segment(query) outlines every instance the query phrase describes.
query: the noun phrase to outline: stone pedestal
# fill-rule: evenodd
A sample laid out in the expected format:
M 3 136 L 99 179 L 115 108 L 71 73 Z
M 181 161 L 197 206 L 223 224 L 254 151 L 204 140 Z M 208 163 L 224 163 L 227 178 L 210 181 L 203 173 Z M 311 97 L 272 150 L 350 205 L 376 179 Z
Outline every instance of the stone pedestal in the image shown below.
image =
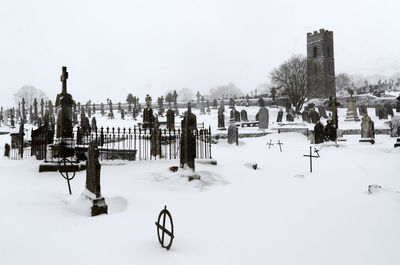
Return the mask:
M 93 205 L 91 209 L 91 216 L 96 216 L 102 214 L 108 214 L 108 206 L 105 202 L 105 200 L 102 196 L 101 198 L 97 198 L 92 200 L 91 198 L 91 200 L 93 203 Z
M 359 117 L 358 117 L 356 105 L 356 100 L 351 96 L 348 101 L 347 103 L 347 107 L 348 109 L 346 115 L 345 121 L 360 121 Z

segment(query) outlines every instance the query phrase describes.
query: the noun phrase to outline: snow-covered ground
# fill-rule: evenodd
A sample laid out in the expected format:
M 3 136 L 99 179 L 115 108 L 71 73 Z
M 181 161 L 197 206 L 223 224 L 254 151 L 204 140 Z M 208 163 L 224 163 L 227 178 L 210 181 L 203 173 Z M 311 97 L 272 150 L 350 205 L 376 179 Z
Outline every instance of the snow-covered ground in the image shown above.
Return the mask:
M 196 162 L 196 169 L 202 180 L 187 181 L 180 171 L 173 173 L 167 169 L 178 164 L 176 160 L 102 162 L 101 179 L 102 193 L 109 207 L 109 214 L 90 218 L 89 207 L 80 197 L 85 187 L 85 172 L 79 172 L 71 183 L 73 195 L 69 195 L 66 181 L 57 173 L 38 173 L 39 162 L 33 159 L 13 160 L 1 157 L 0 196 L 1 205 L 0 232 L 0 265 L 87 264 L 260 264 L 353 265 L 400 264 L 400 192 L 399 170 L 400 148 L 393 149 L 395 138 L 378 134 L 375 145 L 357 143 L 360 136 L 344 136 L 348 140 L 337 145 L 330 144 L 318 145 L 321 157 L 313 161 L 313 173 L 309 173 L 309 159 L 302 156 L 308 153 L 310 145 L 306 137 L 298 133 L 273 134 L 264 137 L 240 139 L 239 146 L 229 145 L 223 140 L 213 146 L 213 158 L 219 162 L 217 166 Z M 165 205 L 171 212 L 175 227 L 175 239 L 169 252 L 159 246 L 154 222 Z M 384 188 L 375 194 L 367 194 L 369 184 L 379 184 Z M 276 143 L 279 139 L 284 145 L 282 154 Z M 9 141 L 9 135 L 0 136 L 0 142 Z M 254 171 L 248 163 L 257 163 L 259 168 Z M 275 143 L 269 150 L 266 144 L 271 140 Z

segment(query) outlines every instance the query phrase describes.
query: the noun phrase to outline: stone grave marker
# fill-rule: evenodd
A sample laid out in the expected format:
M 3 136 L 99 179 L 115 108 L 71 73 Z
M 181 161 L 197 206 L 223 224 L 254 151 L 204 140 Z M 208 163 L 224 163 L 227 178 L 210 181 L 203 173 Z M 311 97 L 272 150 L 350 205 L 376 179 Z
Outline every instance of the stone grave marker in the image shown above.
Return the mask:
M 258 113 L 259 117 L 259 129 L 267 129 L 269 125 L 269 112 L 267 108 L 265 107 L 261 107 Z

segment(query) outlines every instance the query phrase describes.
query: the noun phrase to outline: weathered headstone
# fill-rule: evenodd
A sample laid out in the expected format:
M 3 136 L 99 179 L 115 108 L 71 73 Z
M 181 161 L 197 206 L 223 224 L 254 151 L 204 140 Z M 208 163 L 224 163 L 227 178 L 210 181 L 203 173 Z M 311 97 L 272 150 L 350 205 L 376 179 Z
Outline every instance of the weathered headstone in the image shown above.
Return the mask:
M 346 114 L 345 121 L 360 121 L 360 120 L 357 113 L 356 103 L 356 99 L 354 98 L 353 97 L 353 93 L 351 93 L 351 89 L 349 92 L 350 96 L 348 99 L 347 104 L 347 110 Z
M 228 143 L 231 144 L 236 143 L 234 144 L 238 145 L 238 129 L 234 122 L 231 122 L 228 128 Z
M 363 104 L 359 106 L 359 112 L 360 116 L 364 116 L 364 114 L 365 114 L 369 115 L 368 114 L 367 106 L 364 104 Z
M 244 109 L 242 109 L 241 113 L 240 111 L 241 120 L 244 122 L 248 122 L 248 120 L 247 111 Z
M 394 115 L 393 109 L 390 103 L 385 103 L 384 106 L 385 109 L 387 114 L 391 116 L 392 118 Z
M 374 139 L 375 137 L 374 123 L 371 119 L 367 114 L 364 114 L 363 118 L 362 116 L 361 129 L 361 140 L 360 138 L 359 142 L 369 142 L 372 144 L 376 143 Z
M 191 105 L 189 101 L 188 105 L 188 109 L 185 113 L 185 115 L 181 123 L 182 133 L 180 143 L 180 165 L 182 168 L 186 165 L 194 171 L 195 169 L 196 145 L 196 141 L 195 137 L 194 132 L 197 128 L 197 120 L 195 115 L 191 111 Z
M 320 105 L 321 106 L 316 107 L 318 108 L 319 115 L 324 118 L 325 118 L 325 119 L 329 117 L 327 116 L 325 107 Z
M 167 118 L 167 129 L 170 130 L 174 130 L 175 128 L 175 111 L 171 109 L 171 105 L 169 103 L 169 108 L 166 114 Z
M 225 120 L 224 109 L 222 105 L 221 105 L 218 110 L 218 129 L 223 130 L 227 129 L 225 127 Z
M 324 129 L 324 135 L 325 141 L 336 141 L 337 137 L 337 129 L 333 123 L 333 120 L 327 120 L 327 124 Z
M 92 201 L 91 214 L 92 216 L 96 216 L 102 214 L 108 214 L 108 207 L 105 201 L 104 197 L 102 197 L 101 193 L 100 176 L 101 166 L 98 159 L 99 157 L 99 150 L 96 142 L 92 141 L 89 145 L 88 150 L 88 156 L 86 174 L 86 187 L 87 191 L 89 191 L 86 195 L 88 199 Z
M 159 125 L 158 116 L 156 116 L 154 122 L 153 127 L 154 128 L 150 129 L 151 137 L 151 155 L 157 157 L 155 156 L 160 156 L 161 158 L 161 137 Z
M 233 106 L 230 113 L 230 120 L 233 120 L 235 122 L 240 122 L 240 113 L 236 110 L 234 106 Z
M 10 156 L 10 145 L 7 143 L 6 142 L 4 149 L 4 156 L 9 158 Z
M 388 119 L 388 114 L 385 108 L 386 107 L 381 106 L 383 105 L 378 105 L 376 108 L 377 110 L 379 119 Z
M 269 125 L 269 112 L 267 108 L 265 107 L 261 107 L 258 113 L 259 117 L 259 129 L 267 129 Z

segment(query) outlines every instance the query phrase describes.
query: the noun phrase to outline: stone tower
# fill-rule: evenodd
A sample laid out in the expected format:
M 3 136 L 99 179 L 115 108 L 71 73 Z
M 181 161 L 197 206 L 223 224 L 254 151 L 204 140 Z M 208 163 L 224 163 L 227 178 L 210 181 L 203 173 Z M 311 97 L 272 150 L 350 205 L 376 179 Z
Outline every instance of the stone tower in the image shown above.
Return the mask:
M 309 98 L 329 98 L 329 96 L 336 97 L 335 72 L 334 61 L 333 32 L 328 30 L 320 29 L 319 32 L 315 31 L 312 33 L 307 33 L 307 85 L 310 92 Z

